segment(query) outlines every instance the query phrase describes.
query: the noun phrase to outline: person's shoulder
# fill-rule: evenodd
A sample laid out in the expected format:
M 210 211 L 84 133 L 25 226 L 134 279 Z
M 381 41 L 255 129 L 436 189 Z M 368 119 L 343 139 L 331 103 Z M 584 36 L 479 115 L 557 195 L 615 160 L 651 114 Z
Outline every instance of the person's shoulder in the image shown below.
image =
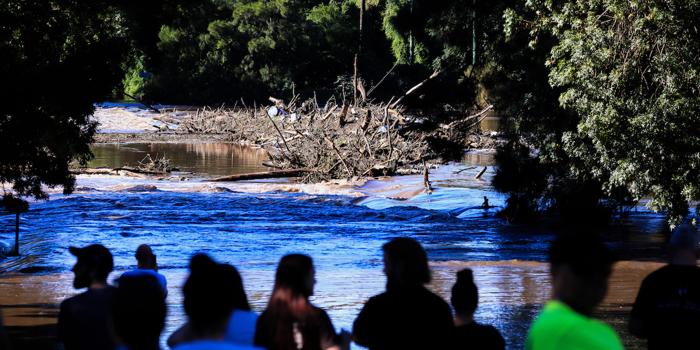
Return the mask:
M 245 345 L 232 343 L 228 342 L 211 340 L 201 340 L 199 341 L 195 341 L 182 344 L 175 347 L 174 350 L 262 350 L 262 348 L 257 347 L 250 345 Z
M 550 336 L 563 333 L 569 328 L 574 328 L 577 323 L 584 321 L 583 317 L 578 317 L 574 312 L 570 311 L 566 305 L 557 301 L 549 301 L 540 312 L 533 322 L 529 332 L 529 337 L 537 337 L 541 334 L 546 334 Z
M 231 324 L 238 324 L 236 325 L 245 324 L 256 324 L 258 319 L 259 319 L 259 315 L 252 311 L 235 309 L 231 317 Z
M 621 350 L 624 348 L 618 335 L 609 325 L 601 321 L 593 319 L 590 319 L 588 323 L 584 326 L 570 327 L 562 340 L 562 344 L 577 344 L 582 349 L 592 349 Z
M 135 268 L 137 269 L 134 269 L 128 270 L 123 273 L 122 273 L 121 277 L 125 277 L 127 278 L 134 277 L 149 276 L 153 276 L 159 279 L 161 277 L 165 277 L 162 275 L 155 270 Z
M 383 292 L 381 293 L 373 296 L 368 299 L 365 305 L 366 306 L 370 305 L 373 306 L 377 306 L 382 305 L 386 303 L 390 300 L 391 300 L 391 296 L 387 292 Z
M 444 299 L 435 293 L 431 291 L 426 288 L 424 288 L 425 291 L 427 296 L 433 301 L 437 303 L 446 304 L 447 304 Z
M 426 300 L 434 307 L 440 307 L 450 309 L 449 305 L 443 298 L 436 294 L 426 288 L 423 288 L 423 295 Z
M 477 323 L 476 326 L 479 331 L 479 332 L 483 332 L 484 334 L 495 335 L 501 336 L 500 331 L 499 333 L 498 329 L 491 325 Z
M 683 266 L 668 264 L 652 272 L 644 278 L 643 285 L 653 284 L 660 283 L 666 283 L 663 281 L 670 279 L 678 278 L 680 276 L 691 275 L 695 275 L 700 276 L 700 267 L 696 266 Z
M 86 292 L 82 292 L 84 293 L 81 293 L 65 299 L 60 303 L 60 308 L 63 312 L 68 311 L 72 309 L 74 305 L 79 304 L 82 299 L 83 299 L 83 294 Z

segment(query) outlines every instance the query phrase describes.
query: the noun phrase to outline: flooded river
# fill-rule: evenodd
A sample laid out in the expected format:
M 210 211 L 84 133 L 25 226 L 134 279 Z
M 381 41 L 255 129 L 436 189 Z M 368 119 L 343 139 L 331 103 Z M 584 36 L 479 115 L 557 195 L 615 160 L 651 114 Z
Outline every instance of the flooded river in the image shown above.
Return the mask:
M 177 180 L 152 180 L 102 176 L 78 176 L 78 192 L 69 196 L 53 193 L 50 200 L 31 204 L 31 210 L 22 216 L 22 257 L 0 260 L 4 274 L 0 279 L 0 302 L 8 325 L 31 325 L 55 323 L 55 304 L 77 292 L 71 289 L 73 259 L 66 248 L 100 242 L 113 251 L 117 271 L 111 277 L 134 265 L 133 253 L 138 244 L 150 243 L 158 257 L 160 270 L 169 279 L 169 314 L 165 336 L 184 321 L 180 292 L 190 254 L 201 251 L 239 267 L 254 310 L 262 311 L 270 294 L 275 266 L 281 256 L 293 252 L 309 253 L 315 260 L 318 283 L 313 301 L 328 311 L 336 327 L 348 329 L 366 299 L 383 290 L 381 245 L 394 236 L 410 236 L 421 242 L 429 254 L 434 279 L 429 287 L 447 299 L 457 270 L 472 266 L 480 292 L 479 321 L 493 324 L 503 333 L 510 349 L 521 349 L 528 326 L 549 294 L 549 276 L 545 262 L 547 246 L 557 227 L 528 228 L 509 225 L 493 216 L 505 198 L 490 187 L 491 166 L 480 181 L 473 178 L 483 167 L 493 164 L 492 154 L 480 152 L 468 154 L 462 162 L 433 170 L 430 177 L 436 189 L 432 194 L 422 193 L 422 176 L 410 176 L 353 183 L 299 186 L 280 182 L 208 183 L 208 176 L 261 170 L 264 153 L 228 144 L 133 144 L 95 146 L 95 166 L 115 166 L 138 163 L 147 153 L 167 156 L 182 172 L 193 172 Z M 662 217 L 639 208 L 623 222 L 612 225 L 604 233 L 612 246 L 621 250 L 626 261 L 618 264 L 611 280 L 611 292 L 600 311 L 600 317 L 619 329 L 628 348 L 638 348 L 641 344 L 624 333 L 626 316 L 642 278 L 658 266 L 663 254 Z M 10 244 L 12 216 L 0 217 L 3 241 Z M 485 195 L 496 208 L 485 210 L 480 207 Z

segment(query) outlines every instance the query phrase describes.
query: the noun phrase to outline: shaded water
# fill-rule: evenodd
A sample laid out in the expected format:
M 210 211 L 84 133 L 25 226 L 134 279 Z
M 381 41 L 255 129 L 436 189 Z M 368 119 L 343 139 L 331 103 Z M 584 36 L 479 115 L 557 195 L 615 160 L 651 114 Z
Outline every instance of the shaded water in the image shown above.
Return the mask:
M 267 158 L 265 151 L 236 144 L 218 143 L 189 143 L 185 144 L 173 143 L 132 143 L 128 144 L 99 144 L 91 146 L 95 158 L 89 163 L 89 167 L 107 167 L 114 168 L 127 165 L 136 166 L 148 153 L 152 157 L 165 157 L 178 167 L 179 171 L 215 175 L 223 175 L 263 171 L 268 169 L 261 165 Z
M 492 155 L 474 152 L 466 157 L 464 163 L 433 170 L 430 176 L 437 190 L 431 194 L 421 193 L 422 176 L 411 176 L 373 181 L 352 189 L 352 195 L 338 196 L 332 187 L 309 194 L 275 190 L 285 188 L 256 183 L 218 184 L 196 181 L 178 182 L 86 176 L 79 177 L 77 185 L 86 188 L 73 196 L 53 195 L 51 200 L 33 204 L 30 211 L 22 217 L 22 258 L 7 258 L 0 263 L 0 268 L 20 273 L 10 277 L 0 278 L 0 284 L 6 291 L 0 299 L 0 305 L 21 305 L 4 311 L 9 323 L 53 322 L 52 314 L 36 303 L 57 303 L 76 292 L 72 290 L 70 268 L 74 261 L 66 248 L 100 242 L 114 253 L 116 269 L 122 271 L 134 265 L 133 253 L 138 244 L 149 243 L 158 256 L 161 272 L 169 278 L 170 293 L 168 299 L 170 310 L 166 336 L 184 320 L 179 289 L 185 276 L 188 257 L 196 251 L 208 252 L 218 260 L 236 265 L 242 272 L 247 292 L 255 310 L 262 311 L 268 298 L 277 261 L 282 255 L 293 252 L 307 253 L 315 259 L 318 281 L 314 303 L 328 310 L 337 328 L 351 328 L 353 320 L 366 298 L 383 291 L 381 245 L 392 237 L 407 236 L 419 240 L 427 250 L 435 278 L 429 287 L 447 299 L 456 271 L 468 265 L 474 268 L 482 298 L 476 319 L 495 325 L 505 336 L 510 348 L 521 349 L 528 325 L 549 293 L 547 267 L 544 263 L 547 245 L 556 228 L 526 228 L 509 225 L 493 216 L 497 208 L 485 210 L 479 206 L 486 195 L 491 205 L 502 206 L 503 196 L 494 192 L 488 182 L 494 171 L 490 168 L 482 180 L 475 180 L 474 175 L 484 166 L 492 163 Z M 171 154 L 177 167 L 203 173 L 232 173 L 253 167 L 261 158 L 227 154 L 236 151 L 236 147 L 159 144 L 128 147 Z M 644 210 L 631 212 L 630 219 L 606 229 L 606 235 L 613 246 L 626 249 L 626 258 L 659 257 L 664 237 L 659 233 L 664 218 Z M 641 279 L 657 264 L 624 263 L 613 277 L 611 293 L 602 309 L 602 317 L 622 330 L 625 315 Z M 142 155 L 123 146 L 96 147 L 97 161 L 120 166 L 131 152 Z M 626 345 L 634 347 L 640 343 L 625 337 Z M 11 217 L 0 217 L 0 226 L 10 222 Z M 155 187 L 131 187 L 137 184 L 147 184 Z M 217 189 L 213 192 L 202 192 L 202 188 Z M 21 315 L 33 314 L 32 319 Z

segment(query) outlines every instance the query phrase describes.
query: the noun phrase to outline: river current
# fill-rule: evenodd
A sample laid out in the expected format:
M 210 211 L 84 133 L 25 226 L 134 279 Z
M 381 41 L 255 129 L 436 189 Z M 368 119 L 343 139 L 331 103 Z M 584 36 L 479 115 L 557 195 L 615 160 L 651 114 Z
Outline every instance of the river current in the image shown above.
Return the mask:
M 167 335 L 184 321 L 180 289 L 186 275 L 188 259 L 195 252 L 206 252 L 219 261 L 231 263 L 240 270 L 254 310 L 262 311 L 270 295 L 275 266 L 283 254 L 298 252 L 313 256 L 318 281 L 313 302 L 328 311 L 336 327 L 348 329 L 366 299 L 384 290 L 381 245 L 391 238 L 401 236 L 413 237 L 423 244 L 430 258 L 433 278 L 430 288 L 448 300 L 456 271 L 467 266 L 474 269 L 481 296 L 476 320 L 494 325 L 503 333 L 510 349 L 521 349 L 529 324 L 549 294 L 546 248 L 557 227 L 528 228 L 510 225 L 494 216 L 505 198 L 490 187 L 493 159 L 490 153 L 479 152 L 466 155 L 463 161 L 433 170 L 430 177 L 436 190 L 430 194 L 422 192 L 422 175 L 374 180 L 366 183 L 296 186 L 280 181 L 247 182 L 231 184 L 207 182 L 210 175 L 259 171 L 265 154 L 237 146 L 222 144 L 134 144 L 130 145 L 96 145 L 94 166 L 133 165 L 147 153 L 167 155 L 182 172 L 167 180 L 138 179 L 110 176 L 79 176 L 77 193 L 65 196 L 54 190 L 50 200 L 31 203 L 31 210 L 21 217 L 21 257 L 0 260 L 0 269 L 6 271 L 0 282 L 7 291 L 0 299 L 1 305 L 21 305 L 4 311 L 8 323 L 19 325 L 54 321 L 52 313 L 42 313 L 42 304 L 54 305 L 77 291 L 71 289 L 73 258 L 66 248 L 100 242 L 113 252 L 116 268 L 111 279 L 135 264 L 133 253 L 138 244 L 149 243 L 157 255 L 160 270 L 169 280 Z M 619 263 L 612 280 L 611 291 L 599 315 L 620 330 L 629 349 L 641 344 L 623 333 L 625 316 L 642 278 L 659 264 L 647 261 L 663 259 L 663 217 L 639 207 L 625 220 L 604 230 L 610 245 L 621 250 L 624 263 Z M 10 245 L 14 216 L 0 216 L 1 233 L 7 249 Z M 483 178 L 473 179 L 483 166 L 489 167 Z M 487 210 L 480 207 L 485 196 L 493 207 Z M 28 320 L 21 315 L 39 314 Z

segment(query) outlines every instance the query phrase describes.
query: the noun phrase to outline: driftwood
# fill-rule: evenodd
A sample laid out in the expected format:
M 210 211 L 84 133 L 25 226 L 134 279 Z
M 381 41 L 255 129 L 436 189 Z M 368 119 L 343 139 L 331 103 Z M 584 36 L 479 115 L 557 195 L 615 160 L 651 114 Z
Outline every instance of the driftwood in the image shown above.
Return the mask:
M 273 171 L 239 174 L 215 178 L 209 181 L 220 182 L 227 182 L 234 181 L 251 180 L 264 179 L 277 178 L 298 177 L 314 171 L 310 169 L 291 169 L 289 170 L 277 170 Z
M 399 105 L 399 103 L 403 101 L 404 98 L 410 95 L 427 83 L 429 81 L 433 79 L 438 76 L 441 72 L 441 71 L 436 70 L 427 78 L 414 86 L 406 92 L 396 101 L 389 107 L 394 108 Z
M 213 133 L 224 134 L 229 141 L 236 141 L 262 148 L 268 152 L 269 160 L 265 165 L 271 168 L 293 171 L 305 169 L 300 180 L 304 182 L 314 182 L 358 176 L 370 176 L 399 174 L 422 174 L 422 161 L 440 157 L 430 147 L 420 119 L 410 115 L 405 116 L 401 110 L 392 108 L 396 104 L 393 99 L 384 103 L 362 103 L 356 106 L 332 98 L 320 105 L 314 98 L 301 102 L 295 95 L 284 108 L 283 113 L 274 116 L 266 113 L 267 107 L 201 109 L 182 120 L 177 132 L 194 133 Z M 431 132 L 438 137 L 453 137 L 458 143 L 466 140 L 463 133 L 468 132 L 463 126 L 474 120 L 473 115 L 450 121 L 460 128 L 459 133 L 439 128 Z M 272 97 L 270 103 L 277 106 L 285 104 L 282 100 Z M 266 172 L 264 176 L 277 177 L 276 173 Z M 408 91 L 406 95 L 415 91 L 417 87 Z M 256 173 L 255 178 L 264 178 Z
M 432 185 L 429 179 L 429 169 L 426 163 L 424 161 L 423 166 L 424 167 L 423 174 L 423 182 L 425 190 L 428 194 L 432 193 L 433 190 Z
M 157 171 L 145 170 L 140 168 L 128 166 L 125 166 L 112 169 L 116 172 L 123 171 L 125 171 L 138 174 L 151 175 L 168 175 L 168 172 L 161 171 Z
M 481 178 L 486 171 L 487 169 L 487 167 L 483 167 L 483 169 L 475 176 L 475 180 L 476 178 L 477 180 Z

